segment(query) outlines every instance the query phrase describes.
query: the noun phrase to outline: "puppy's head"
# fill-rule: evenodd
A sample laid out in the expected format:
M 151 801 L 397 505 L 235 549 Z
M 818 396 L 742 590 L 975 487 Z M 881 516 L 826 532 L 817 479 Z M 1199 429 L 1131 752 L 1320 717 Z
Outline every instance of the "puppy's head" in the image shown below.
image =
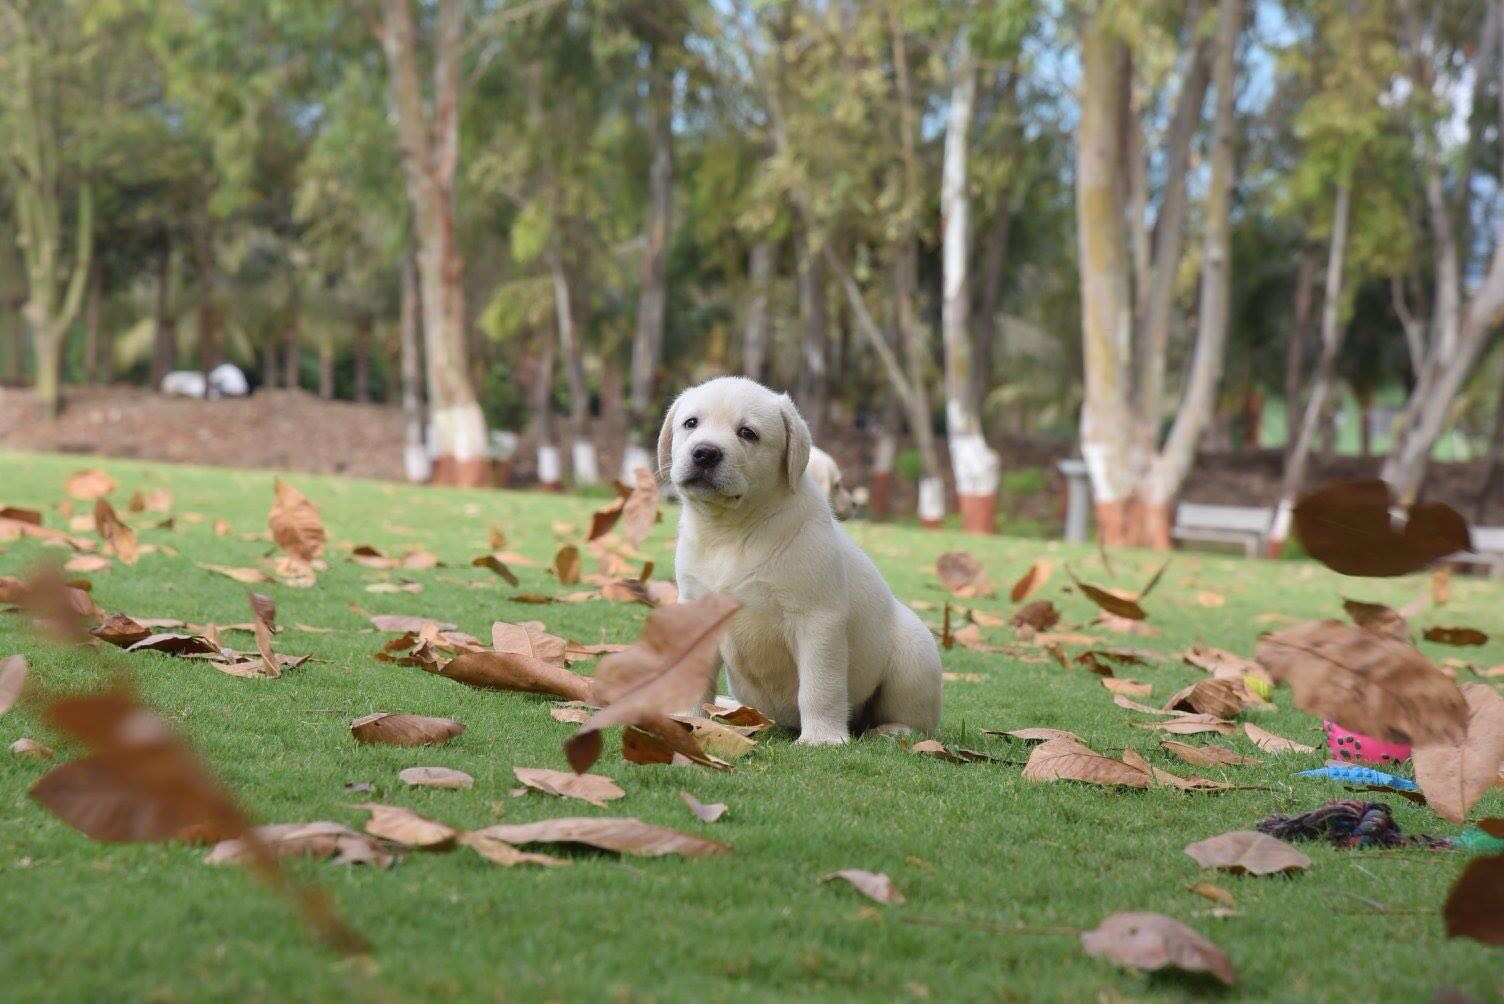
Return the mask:
M 751 380 L 725 376 L 684 391 L 668 410 L 658 439 L 658 464 L 660 475 L 666 477 L 688 503 L 716 508 L 738 508 L 749 502 L 758 503 L 793 491 L 803 476 L 809 461 L 811 445 L 809 429 L 787 395 L 779 395 Z
M 854 506 L 852 495 L 844 485 L 843 475 L 835 461 L 829 454 L 817 447 L 812 447 L 810 454 L 808 472 L 830 504 L 833 514 L 840 520 L 846 520 L 851 516 Z

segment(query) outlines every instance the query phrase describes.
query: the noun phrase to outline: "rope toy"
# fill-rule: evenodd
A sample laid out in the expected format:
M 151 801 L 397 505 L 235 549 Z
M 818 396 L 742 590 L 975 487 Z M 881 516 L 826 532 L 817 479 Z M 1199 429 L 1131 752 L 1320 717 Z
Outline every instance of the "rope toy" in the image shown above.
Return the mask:
M 1402 833 L 1387 804 L 1337 799 L 1307 813 L 1292 816 L 1274 815 L 1256 824 L 1260 831 L 1289 842 L 1304 840 L 1324 840 L 1340 847 L 1391 847 L 1416 846 L 1434 849 L 1450 849 L 1450 841 L 1424 836 L 1408 836 Z

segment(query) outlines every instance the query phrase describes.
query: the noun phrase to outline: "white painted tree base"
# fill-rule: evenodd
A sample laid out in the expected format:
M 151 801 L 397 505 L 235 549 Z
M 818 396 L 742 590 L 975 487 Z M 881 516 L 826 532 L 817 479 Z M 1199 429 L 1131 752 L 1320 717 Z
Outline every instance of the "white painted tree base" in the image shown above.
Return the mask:
M 964 495 L 996 495 L 1000 482 L 1000 461 L 996 452 L 991 449 L 980 434 L 970 433 L 950 437 L 950 451 L 957 492 Z
M 432 472 L 432 464 L 430 456 L 425 446 L 418 443 L 409 443 L 404 448 L 403 459 L 405 476 L 410 483 L 425 483 L 430 479 Z
M 572 466 L 575 485 L 594 485 L 600 483 L 600 477 L 597 452 L 593 443 L 586 440 L 576 440 L 572 445 Z
M 537 470 L 539 482 L 546 486 L 554 486 L 562 483 L 562 458 L 560 450 L 556 447 L 551 445 L 540 445 L 537 451 Z
M 432 410 L 428 432 L 431 456 L 450 457 L 459 462 L 476 460 L 487 456 L 488 440 L 484 416 L 477 403 L 470 403 Z
M 937 524 L 942 521 L 945 515 L 945 493 L 943 480 L 937 477 L 927 477 L 920 480 L 918 488 L 918 516 L 922 523 Z
M 644 448 L 636 443 L 629 443 L 625 451 L 620 472 L 621 482 L 630 485 L 636 484 L 636 469 L 645 469 L 651 474 L 655 472 L 656 464 L 655 457 Z

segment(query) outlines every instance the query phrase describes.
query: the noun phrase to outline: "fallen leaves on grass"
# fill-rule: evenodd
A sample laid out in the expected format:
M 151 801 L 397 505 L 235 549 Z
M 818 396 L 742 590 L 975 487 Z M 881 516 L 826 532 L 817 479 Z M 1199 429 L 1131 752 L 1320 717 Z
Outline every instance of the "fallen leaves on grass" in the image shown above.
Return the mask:
M 1200 882 L 1186 886 L 1186 890 L 1209 900 L 1233 908 L 1236 904 L 1233 895 L 1227 890 L 1212 883 Z
M 487 568 L 497 575 L 514 588 L 518 586 L 520 581 L 505 563 L 494 552 L 474 558 L 472 562 L 472 566 Z
M 1230 722 L 1212 715 L 1183 713 L 1179 716 L 1164 721 L 1147 723 L 1137 722 L 1131 723 L 1141 728 L 1182 735 L 1191 735 L 1209 732 L 1226 735 L 1235 731 L 1235 726 Z
M 132 512 L 144 512 L 169 513 L 172 507 L 172 496 L 169 490 L 158 488 L 143 492 L 139 490 L 133 493 L 128 504 L 128 510 Z
M 885 904 L 902 905 L 906 899 L 885 873 L 876 873 L 861 869 L 844 869 L 821 877 L 820 882 L 824 884 L 834 881 L 844 881 L 865 896 L 877 902 Z
M 53 750 L 45 745 L 27 737 L 23 737 L 16 740 L 10 745 L 9 750 L 13 755 L 40 760 L 48 760 L 53 758 L 54 754 Z
M 129 652 L 152 651 L 175 656 L 187 656 L 204 655 L 219 657 L 222 653 L 221 648 L 208 638 L 198 635 L 179 633 L 164 632 L 149 635 L 127 646 L 125 650 Z
M 1059 729 L 1044 727 L 1031 727 L 1021 729 L 1002 732 L 983 730 L 986 734 L 1009 736 L 1027 742 L 1045 742 L 1058 739 L 1070 740 L 1078 744 L 1084 745 L 1084 741 L 1075 733 Z
M 1209 940 L 1182 923 L 1162 914 L 1142 912 L 1123 912 L 1106 917 L 1096 929 L 1081 933 L 1083 949 L 1090 955 L 1105 958 L 1117 964 L 1152 973 L 1168 966 L 1192 973 L 1208 973 L 1229 987 L 1236 983 L 1236 973 L 1226 953 Z
M 1225 650 L 1201 644 L 1194 644 L 1181 656 L 1187 664 L 1210 673 L 1214 679 L 1241 680 L 1249 676 L 1269 682 L 1270 678 L 1267 670 L 1259 663 Z
M 273 580 L 259 569 L 246 567 L 233 567 L 199 562 L 198 567 L 208 571 L 228 577 L 244 584 L 264 584 Z
M 364 743 L 404 746 L 441 745 L 465 732 L 465 725 L 448 718 L 376 712 L 351 722 L 350 730 L 357 740 Z
M 1272 754 L 1289 753 L 1316 753 L 1315 747 L 1284 738 L 1251 723 L 1244 722 L 1242 727 L 1247 738 L 1264 751 Z
M 1145 697 L 1151 695 L 1153 688 L 1151 684 L 1127 678 L 1103 677 L 1100 681 L 1103 687 L 1115 694 L 1131 697 Z
M 64 486 L 66 494 L 75 499 L 86 501 L 92 501 L 108 495 L 115 491 L 118 485 L 115 479 L 101 470 L 92 468 L 76 472 L 68 479 Z
M 395 614 L 372 615 L 369 620 L 378 631 L 397 633 L 419 633 L 429 626 L 440 632 L 456 630 L 457 625 L 429 618 Z
M 606 802 L 624 797 L 625 792 L 611 778 L 593 774 L 578 774 L 541 768 L 514 767 L 513 771 L 518 781 L 529 789 L 557 797 L 577 799 L 604 809 Z
M 1466 627 L 1449 627 L 1433 626 L 1424 631 L 1423 636 L 1426 641 L 1449 646 L 1462 647 L 1482 646 L 1488 643 L 1490 637 L 1484 631 Z
M 0 520 L 10 520 L 36 526 L 42 526 L 42 515 L 40 511 L 34 509 L 4 505 L 0 505 Z
M 460 844 L 469 848 L 492 863 L 505 867 L 512 867 L 523 864 L 531 864 L 547 867 L 561 867 L 571 864 L 568 860 L 545 854 L 521 851 L 511 844 L 486 834 L 482 831 L 473 831 L 462 834 L 457 840 Z
M 1448 937 L 1463 937 L 1488 945 L 1504 946 L 1504 910 L 1499 907 L 1504 901 L 1504 855 L 1474 858 L 1465 867 L 1451 890 L 1442 910 Z
M 1060 615 L 1053 603 L 1047 600 L 1039 600 L 1027 604 L 1016 612 L 1010 622 L 1021 638 L 1027 640 L 1039 632 L 1049 631 L 1060 622 Z
M 5 714 L 19 701 L 29 674 L 28 662 L 23 654 L 13 654 L 0 661 L 0 715 Z
M 428 818 L 406 808 L 370 802 L 354 806 L 372 814 L 363 827 L 367 833 L 406 847 L 425 850 L 448 850 L 453 848 L 460 831 L 443 823 Z
M 1136 622 L 1145 620 L 1147 615 L 1136 599 L 1129 599 L 1089 583 L 1085 583 L 1075 576 L 1074 572 L 1067 566 L 1067 572 L 1076 586 L 1083 594 L 1100 608 L 1110 614 L 1127 620 Z
M 1193 843 L 1184 848 L 1184 852 L 1204 868 L 1215 868 L 1239 874 L 1264 875 L 1291 872 L 1308 868 L 1311 863 L 1308 857 L 1287 843 L 1265 833 L 1249 830 L 1239 830 L 1225 833 Z
M 1453 553 L 1471 550 L 1471 540 L 1466 521 L 1453 508 L 1441 503 L 1424 503 L 1411 507 L 1403 527 L 1397 529 L 1391 514 L 1394 504 L 1388 487 L 1381 479 L 1334 482 L 1302 497 L 1293 510 L 1295 530 L 1307 553 L 1328 567 L 1347 576 L 1390 577 L 1409 574 Z
M 514 845 L 542 843 L 559 843 L 580 844 L 614 852 L 644 857 L 657 857 L 674 854 L 692 858 L 709 856 L 730 851 L 730 845 L 646 823 L 632 817 L 564 817 L 517 825 L 498 825 L 475 831 L 470 836 L 482 835 Z
M 630 725 L 692 705 L 706 692 L 713 673 L 717 644 L 740 605 L 729 597 L 713 594 L 688 603 L 655 609 L 648 617 L 639 639 L 626 650 L 604 657 L 596 671 L 593 688 L 597 701 L 605 706 L 564 744 L 567 758 L 577 773 L 583 773 L 599 758 L 601 749 L 600 730 L 611 725 Z
M 634 485 L 625 499 L 622 511 L 622 535 L 633 549 L 640 547 L 650 533 L 653 526 L 659 519 L 659 491 L 652 473 L 644 468 L 634 470 Z
M 476 688 L 534 693 L 593 703 L 595 699 L 591 681 L 561 666 L 514 652 L 482 652 L 464 652 L 436 670 L 439 675 Z
M 1044 782 L 1060 780 L 1071 780 L 1094 784 L 1147 788 L 1151 781 L 1148 772 L 1095 752 L 1076 740 L 1067 738 L 1053 738 L 1039 745 L 1032 752 L 1022 774 L 1024 779 Z
M 562 668 L 567 667 L 566 657 L 569 645 L 564 638 L 549 633 L 542 622 L 531 621 L 515 624 L 500 621 L 493 623 L 491 637 L 493 651 L 514 654 Z
M 1487 684 L 1463 684 L 1461 691 L 1468 708 L 1464 740 L 1459 743 L 1417 744 L 1413 752 L 1416 779 L 1428 802 L 1439 815 L 1454 823 L 1463 823 L 1468 811 L 1497 783 L 1501 766 L 1504 762 L 1504 697 Z
M 672 764 L 697 764 L 719 770 L 731 770 L 731 764 L 701 748 L 691 728 L 670 717 L 661 715 L 645 717 L 625 728 L 622 734 L 622 756 L 627 762 L 645 765 Z
M 1165 710 L 1179 710 L 1226 719 L 1236 716 L 1242 709 L 1246 694 L 1240 683 L 1232 680 L 1212 678 L 1200 680 L 1176 693 L 1165 703 Z
M 730 707 L 722 707 L 713 703 L 707 703 L 702 706 L 709 716 L 720 719 L 730 724 L 746 730 L 748 734 L 772 728 L 775 724 L 772 719 L 756 708 L 740 704 Z
M 326 543 L 326 533 L 316 507 L 296 488 L 279 478 L 274 481 L 275 500 L 268 517 L 268 524 L 275 542 L 286 554 L 306 562 L 312 562 L 322 554 Z
M 946 589 L 958 597 L 973 598 L 986 595 L 992 590 L 983 566 L 975 557 L 964 551 L 951 551 L 937 557 L 935 568 L 937 576 Z
M 580 582 L 582 569 L 579 549 L 573 544 L 561 546 L 555 554 L 553 566 L 557 578 L 561 585 L 571 585 Z
M 1343 599 L 1343 606 L 1350 619 L 1358 626 L 1407 643 L 1410 639 L 1409 626 L 1404 616 L 1389 606 L 1378 603 L 1349 599 Z
M 454 790 L 471 788 L 474 784 L 473 776 L 465 772 L 450 768 L 434 766 L 421 766 L 403 769 L 398 775 L 399 780 L 412 787 L 429 787 Z
M 125 565 L 135 565 L 139 559 L 140 546 L 135 533 L 121 520 L 106 498 L 98 498 L 95 503 L 93 517 L 96 530 L 105 541 L 107 553 L 112 553 Z
M 255 839 L 271 854 L 278 857 L 310 857 L 318 860 L 347 865 L 368 864 L 381 869 L 389 868 L 396 857 L 375 839 L 334 821 L 317 821 L 308 823 L 273 824 L 254 828 Z M 205 859 L 208 864 L 246 864 L 252 861 L 252 852 L 249 842 L 241 838 L 233 838 L 216 844 Z
M 1171 740 L 1162 740 L 1160 746 L 1187 763 L 1198 766 L 1261 766 L 1262 761 L 1242 755 L 1231 749 L 1215 745 L 1195 746 Z
M 1048 561 L 1036 561 L 1015 583 L 1010 591 L 1010 598 L 1012 602 L 1019 603 L 1041 587 L 1049 578 L 1053 570 L 1053 565 Z
M 1400 743 L 1460 743 L 1464 737 L 1468 706 L 1454 683 L 1410 645 L 1336 620 L 1307 622 L 1263 638 L 1255 655 L 1276 679 L 1292 686 L 1296 706 L 1357 732 Z
M 716 822 L 723 817 L 730 807 L 723 803 L 704 804 L 689 792 L 680 790 L 680 797 L 695 817 L 700 821 L 707 824 Z
M 1153 766 L 1136 749 L 1129 747 L 1124 750 L 1122 759 L 1125 764 L 1150 776 L 1155 781 L 1186 792 L 1215 792 L 1233 790 L 1236 786 L 1196 776 L 1186 778 Z
M 113 567 L 112 561 L 108 558 L 101 555 L 91 554 L 79 554 L 70 558 L 63 566 L 65 571 L 77 573 L 90 573 L 107 570 Z

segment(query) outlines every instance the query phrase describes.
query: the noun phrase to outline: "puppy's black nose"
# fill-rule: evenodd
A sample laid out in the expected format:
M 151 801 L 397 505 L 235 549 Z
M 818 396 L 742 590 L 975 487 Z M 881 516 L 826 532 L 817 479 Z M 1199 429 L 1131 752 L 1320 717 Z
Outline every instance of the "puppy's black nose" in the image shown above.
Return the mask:
M 691 451 L 691 459 L 696 466 L 705 470 L 709 470 L 715 467 L 722 459 L 724 455 L 720 448 L 709 444 L 700 444 Z

